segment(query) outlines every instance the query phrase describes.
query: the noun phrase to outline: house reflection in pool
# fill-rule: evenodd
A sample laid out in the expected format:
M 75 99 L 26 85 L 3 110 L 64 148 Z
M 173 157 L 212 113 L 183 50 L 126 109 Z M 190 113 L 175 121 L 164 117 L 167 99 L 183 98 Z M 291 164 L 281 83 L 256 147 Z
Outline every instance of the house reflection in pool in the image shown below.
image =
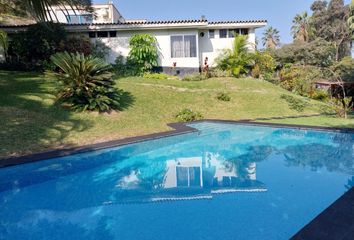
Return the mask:
M 251 162 L 243 163 L 224 160 L 220 160 L 221 156 L 211 153 L 206 153 L 201 157 L 189 157 L 172 159 L 166 161 L 166 167 L 163 178 L 151 188 L 146 189 L 146 181 L 139 179 L 139 170 L 131 172 L 129 176 L 122 177 L 117 186 L 121 190 L 119 196 L 115 198 L 119 203 L 121 199 L 125 202 L 153 202 L 166 201 L 185 200 L 212 199 L 215 194 L 242 192 L 265 192 L 267 190 L 264 184 L 256 179 L 256 162 Z

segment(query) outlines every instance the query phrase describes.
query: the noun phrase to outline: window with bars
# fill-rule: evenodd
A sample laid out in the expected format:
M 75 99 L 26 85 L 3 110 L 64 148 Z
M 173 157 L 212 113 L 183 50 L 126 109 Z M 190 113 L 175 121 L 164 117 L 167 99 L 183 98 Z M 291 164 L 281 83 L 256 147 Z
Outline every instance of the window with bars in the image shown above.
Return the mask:
M 197 57 L 197 50 L 196 35 L 180 35 L 176 36 L 171 36 L 171 57 L 174 58 L 190 58 Z
M 210 39 L 215 38 L 215 30 L 209 30 L 209 37 Z

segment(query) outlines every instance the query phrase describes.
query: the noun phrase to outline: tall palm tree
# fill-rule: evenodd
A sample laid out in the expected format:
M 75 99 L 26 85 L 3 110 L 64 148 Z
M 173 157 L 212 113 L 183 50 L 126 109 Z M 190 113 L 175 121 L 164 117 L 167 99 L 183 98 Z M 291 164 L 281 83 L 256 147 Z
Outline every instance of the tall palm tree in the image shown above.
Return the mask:
M 279 47 L 280 42 L 280 38 L 279 31 L 276 29 L 272 27 L 268 27 L 270 28 L 267 28 L 263 35 L 262 39 L 263 45 L 264 46 L 268 49 L 275 49 L 278 45 Z
M 293 35 L 293 39 L 302 42 L 308 42 L 311 31 L 310 23 L 309 22 L 310 18 L 307 12 L 305 12 L 301 14 L 297 14 L 293 20 L 293 25 L 291 29 Z
M 241 35 L 237 35 L 235 38 L 232 49 L 225 49 L 220 57 L 216 61 L 218 66 L 221 70 L 226 71 L 231 75 L 238 77 L 242 74 L 247 73 L 253 63 L 253 54 L 249 50 L 247 36 Z

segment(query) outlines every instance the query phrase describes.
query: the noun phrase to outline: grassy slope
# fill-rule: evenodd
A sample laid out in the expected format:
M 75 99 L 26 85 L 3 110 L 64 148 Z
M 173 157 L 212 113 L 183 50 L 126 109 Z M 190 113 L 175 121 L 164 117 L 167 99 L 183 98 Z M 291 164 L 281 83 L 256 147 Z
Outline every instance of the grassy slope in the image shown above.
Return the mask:
M 135 100 L 126 103 L 129 107 L 123 111 L 115 114 L 75 113 L 65 110 L 54 105 L 54 84 L 46 81 L 39 74 L 29 73 L 18 73 L 0 72 L 0 156 L 23 154 L 60 147 L 91 143 L 169 130 L 165 123 L 175 122 L 174 116 L 178 111 L 186 107 L 202 112 L 205 118 L 232 119 L 289 116 L 319 113 L 322 104 L 315 101 L 310 101 L 305 111 L 300 113 L 290 109 L 286 101 L 280 98 L 281 94 L 290 94 L 284 90 L 264 81 L 251 79 L 233 79 L 229 78 L 211 79 L 200 82 L 182 82 L 178 80 L 159 80 L 136 78 L 118 79 L 118 86 L 131 94 Z M 354 127 L 353 120 L 346 120 L 324 117 L 304 118 L 280 121 L 285 122 L 307 124 Z M 220 102 L 214 98 L 219 91 L 228 91 L 232 98 L 231 102 Z

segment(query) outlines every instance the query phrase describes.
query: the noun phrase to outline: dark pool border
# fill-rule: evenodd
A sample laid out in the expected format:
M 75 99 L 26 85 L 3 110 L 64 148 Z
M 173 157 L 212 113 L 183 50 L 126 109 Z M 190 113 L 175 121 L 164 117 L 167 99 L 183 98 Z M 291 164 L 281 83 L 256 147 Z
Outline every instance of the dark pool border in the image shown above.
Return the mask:
M 206 119 L 188 123 L 171 123 L 167 125 L 175 130 L 135 137 L 88 145 L 33 154 L 17 157 L 12 157 L 0 159 L 0 168 L 23 164 L 60 157 L 87 152 L 125 145 L 156 139 L 189 133 L 198 132 L 197 129 L 187 126 L 189 124 L 205 122 L 222 123 L 242 125 L 248 125 L 269 127 L 286 128 L 305 130 L 311 130 L 346 133 L 354 133 L 354 129 L 348 128 L 323 127 L 303 125 L 283 124 L 274 123 L 256 122 L 253 120 L 241 120 L 237 121 L 229 120 Z M 315 239 L 340 239 L 345 240 L 354 235 L 354 188 L 352 188 L 335 202 L 315 218 L 290 239 L 296 240 Z
M 189 124 L 207 122 L 232 124 L 254 126 L 274 127 L 281 128 L 289 128 L 303 130 L 311 130 L 335 132 L 348 133 L 354 133 L 354 129 L 348 128 L 322 127 L 317 126 L 301 125 L 285 124 L 261 122 L 256 122 L 253 120 L 229 120 L 207 119 L 185 123 L 174 123 L 166 124 L 170 127 L 174 129 L 174 130 L 139 136 L 126 138 L 122 139 L 99 143 L 80 146 L 61 149 L 54 150 L 26 155 L 6 158 L 0 158 L 0 169 L 6 167 L 29 163 L 44 160 L 76 154 L 100 150 L 108 148 L 121 146 L 151 140 L 194 132 L 198 132 L 198 130 L 192 127 L 186 126 Z

